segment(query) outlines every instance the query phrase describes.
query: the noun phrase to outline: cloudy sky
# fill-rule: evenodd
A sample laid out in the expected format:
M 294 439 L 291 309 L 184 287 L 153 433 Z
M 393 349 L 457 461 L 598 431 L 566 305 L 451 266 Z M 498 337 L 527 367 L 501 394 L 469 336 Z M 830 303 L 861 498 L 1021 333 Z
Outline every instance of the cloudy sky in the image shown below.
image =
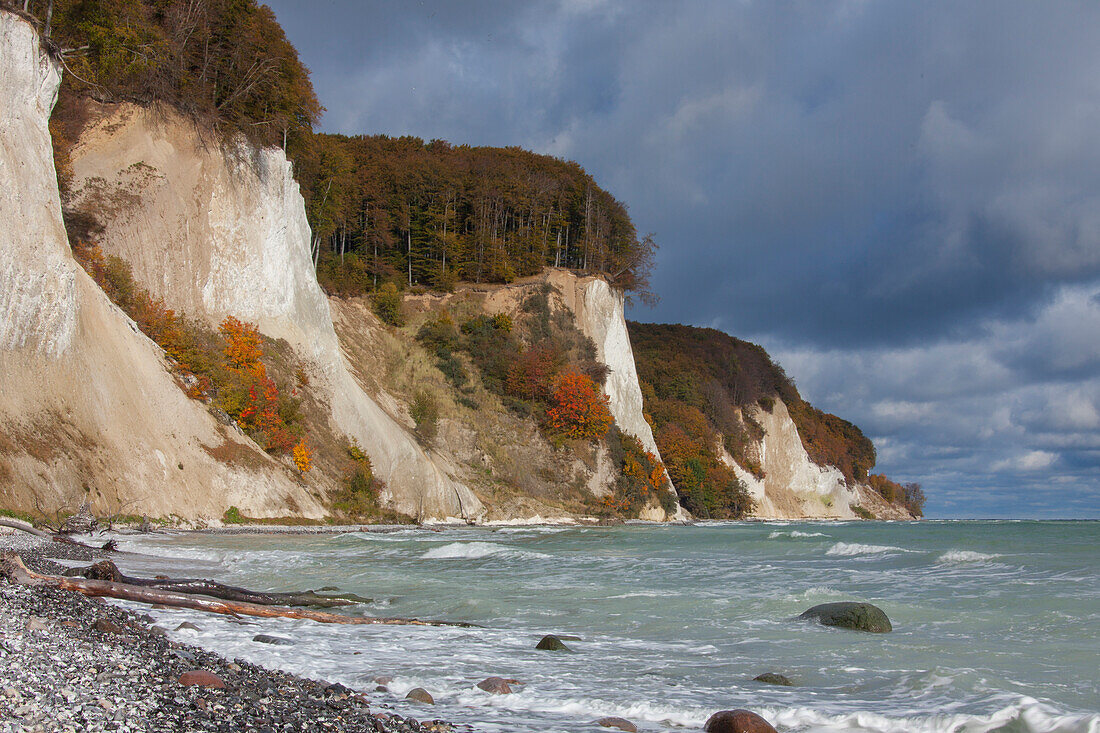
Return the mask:
M 307 64 L 327 113 L 321 127 L 328 132 L 406 134 L 478 145 L 516 145 L 578 161 L 629 208 L 640 232 L 653 232 L 662 248 L 654 283 L 662 303 L 630 314 L 635 319 L 712 326 L 765 345 L 814 404 L 859 424 L 879 448 L 879 469 L 896 479 L 924 484 L 930 517 L 1100 517 L 1100 5 L 1094 3 L 938 2 L 806 2 L 590 0 L 437 2 L 344 0 L 268 0 Z

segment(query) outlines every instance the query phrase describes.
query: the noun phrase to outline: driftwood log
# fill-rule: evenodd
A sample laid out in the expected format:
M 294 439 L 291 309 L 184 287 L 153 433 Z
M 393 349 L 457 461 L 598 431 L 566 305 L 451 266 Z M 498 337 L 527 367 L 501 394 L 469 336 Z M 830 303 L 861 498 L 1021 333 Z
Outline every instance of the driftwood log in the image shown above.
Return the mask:
M 353 625 L 398 625 L 471 627 L 476 625 L 467 623 L 384 617 L 356 617 L 306 609 L 269 606 L 252 603 L 221 600 L 197 594 L 189 594 L 131 585 L 125 583 L 41 574 L 28 569 L 18 554 L 10 553 L 4 555 L 0 568 L 0 573 L 13 583 L 34 587 L 53 587 L 77 592 L 87 596 L 107 597 L 144 603 L 197 610 L 234 616 L 277 617 L 312 620 L 317 622 Z
M 111 560 L 102 560 L 90 566 L 66 573 L 75 572 L 87 579 L 109 581 L 130 585 L 188 594 L 199 594 L 230 601 L 269 605 L 327 607 L 347 606 L 356 603 L 369 603 L 370 599 L 363 598 L 353 594 L 335 595 L 321 595 L 314 591 L 288 592 L 262 592 L 224 584 L 207 579 L 138 578 L 124 575 Z
M 0 517 L 0 526 L 16 529 L 44 539 L 49 539 L 55 542 L 74 545 L 94 550 L 115 551 L 116 547 L 114 540 L 110 540 L 102 546 L 97 548 L 75 540 L 63 534 L 49 532 L 37 528 L 26 522 L 12 518 Z

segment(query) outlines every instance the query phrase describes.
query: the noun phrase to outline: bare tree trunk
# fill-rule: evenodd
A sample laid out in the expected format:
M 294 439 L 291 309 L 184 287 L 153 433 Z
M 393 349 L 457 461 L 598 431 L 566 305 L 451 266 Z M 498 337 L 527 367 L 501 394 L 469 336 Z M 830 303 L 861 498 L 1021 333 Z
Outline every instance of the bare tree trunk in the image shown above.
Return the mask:
M 103 560 L 79 571 L 68 571 L 65 575 L 74 577 L 78 574 L 87 579 L 114 582 L 166 591 L 209 596 L 230 601 L 254 603 L 260 605 L 277 605 L 327 607 L 347 606 L 359 602 L 370 602 L 370 599 L 361 598 L 353 594 L 324 596 L 312 591 L 290 592 L 262 592 L 223 584 L 207 579 L 180 579 L 162 578 L 148 579 L 125 576 L 111 560 Z
M 46 39 L 50 39 L 53 8 L 54 4 L 53 0 L 49 0 L 47 7 L 46 19 L 45 23 L 44 36 Z
M 5 555 L 0 573 L 13 583 L 34 587 L 51 587 L 77 592 L 87 596 L 116 598 L 136 602 L 177 607 L 235 616 L 277 617 L 312 620 L 317 622 L 353 625 L 373 625 L 377 624 L 431 626 L 473 626 L 460 622 L 425 621 L 416 619 L 356 617 L 304 609 L 295 609 L 241 602 L 225 601 L 203 596 L 151 589 L 117 582 L 72 578 L 40 574 L 26 568 L 18 554 Z

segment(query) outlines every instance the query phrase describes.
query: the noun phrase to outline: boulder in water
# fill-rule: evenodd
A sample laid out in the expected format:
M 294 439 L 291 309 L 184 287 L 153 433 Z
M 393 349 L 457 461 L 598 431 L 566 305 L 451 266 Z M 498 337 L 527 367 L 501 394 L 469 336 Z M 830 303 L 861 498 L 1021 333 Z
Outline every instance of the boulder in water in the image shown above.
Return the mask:
M 754 680 L 768 684 L 784 686 L 793 686 L 793 682 L 786 676 L 778 673 L 768 672 L 759 675 L 753 678 Z
M 405 699 L 426 704 L 434 704 L 434 699 L 431 694 L 427 692 L 424 688 L 417 687 L 408 692 Z
M 493 676 L 477 683 L 477 687 L 491 694 L 510 694 L 512 691 L 509 682 L 516 682 L 516 681 Z
M 704 733 L 777 733 L 776 729 L 760 716 L 750 711 L 742 709 L 738 709 L 730 711 L 720 711 L 711 716 L 704 725 Z
M 253 641 L 273 645 L 292 645 L 295 643 L 292 639 L 276 636 L 264 634 L 258 634 L 253 637 Z
M 540 640 L 536 646 L 536 649 L 540 650 L 559 651 L 571 651 L 558 636 L 552 635 L 546 635 Z
M 601 718 L 595 721 L 596 725 L 607 728 L 613 728 L 630 733 L 637 733 L 638 729 L 633 723 L 623 718 L 613 716 Z
M 823 625 L 832 626 L 876 633 L 884 633 L 892 631 L 891 623 L 883 610 L 869 603 L 859 602 L 837 602 L 817 605 L 800 614 L 799 619 L 814 619 Z

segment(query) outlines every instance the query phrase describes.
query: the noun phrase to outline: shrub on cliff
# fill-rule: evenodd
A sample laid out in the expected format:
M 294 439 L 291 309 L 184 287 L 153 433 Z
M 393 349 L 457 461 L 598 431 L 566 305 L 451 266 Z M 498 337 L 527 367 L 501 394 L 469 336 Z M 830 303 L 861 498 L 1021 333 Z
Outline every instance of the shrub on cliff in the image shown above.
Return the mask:
M 399 327 L 405 323 L 402 311 L 402 299 L 397 287 L 392 283 L 386 283 L 371 295 L 371 300 L 375 314 L 384 322 L 392 326 Z
M 546 426 L 552 433 L 575 439 L 592 441 L 603 438 L 614 421 L 608 407 L 608 396 L 604 394 L 590 377 L 575 371 L 565 371 L 558 377 L 545 420 Z

